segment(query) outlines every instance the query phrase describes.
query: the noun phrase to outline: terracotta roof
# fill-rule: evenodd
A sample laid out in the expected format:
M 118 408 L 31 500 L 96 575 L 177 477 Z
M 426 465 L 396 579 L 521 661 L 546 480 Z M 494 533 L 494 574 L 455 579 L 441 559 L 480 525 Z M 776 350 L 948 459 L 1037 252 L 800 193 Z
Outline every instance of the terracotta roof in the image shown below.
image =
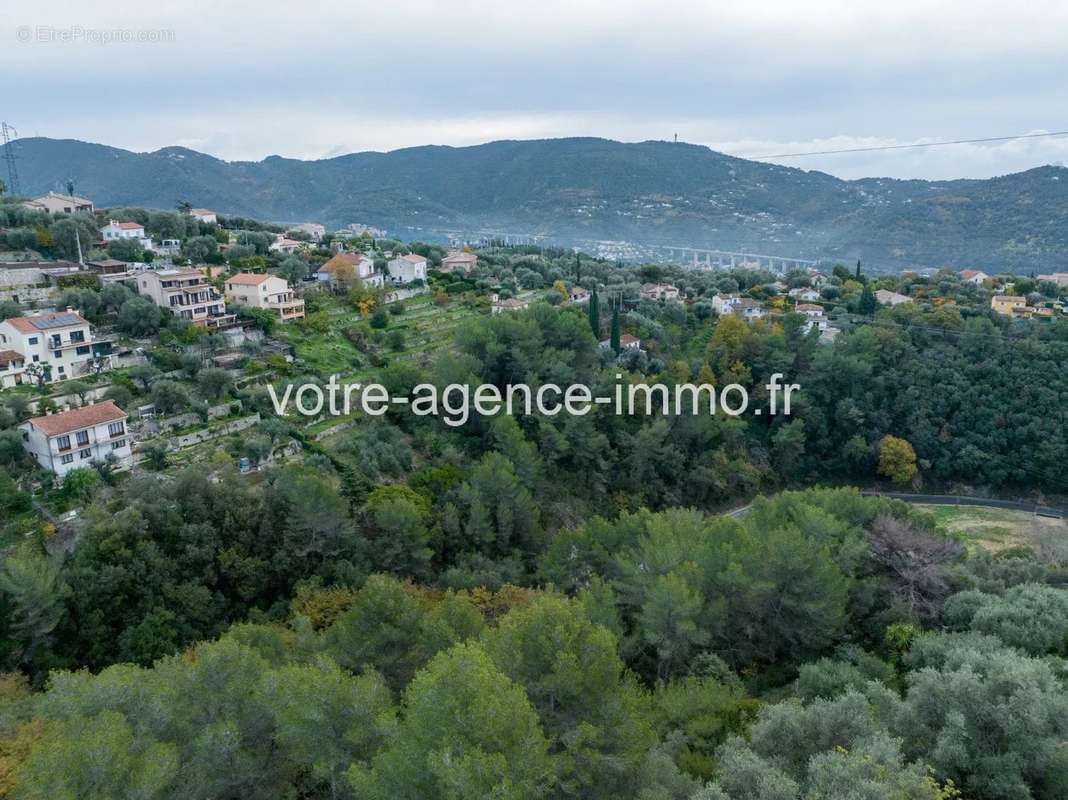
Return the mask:
M 355 266 L 359 265 L 364 260 L 372 260 L 366 254 L 340 253 L 334 256 L 321 266 L 317 271 L 327 273 L 332 272 L 344 264 Z
M 807 303 L 800 303 L 796 305 L 796 311 L 823 311 L 823 307 L 817 304 Z
M 217 213 L 209 209 L 199 208 L 191 208 L 189 214 L 196 214 L 205 215 L 213 214 Z
M 144 225 L 134 222 L 119 222 L 111 221 L 107 227 L 117 227 L 121 229 L 128 230 L 143 229 Z
M 50 415 L 31 418 L 28 422 L 43 432 L 46 436 L 53 437 L 101 424 L 126 419 L 128 414 L 109 400 L 95 404 Z
M 20 360 L 24 360 L 24 356 L 16 351 L 12 350 L 0 350 L 0 365 L 5 367 L 14 361 Z
M 451 252 L 441 260 L 443 263 L 447 261 L 477 261 L 477 257 L 474 253 L 456 252 Z
M 426 261 L 425 257 L 414 254 L 408 254 L 401 257 L 402 259 L 414 264 L 421 263 Z
M 264 282 L 270 277 L 268 274 L 238 273 L 227 279 L 227 282 L 240 285 L 258 285 Z
M 93 201 L 81 197 L 54 192 L 49 192 L 48 194 L 28 201 L 30 203 L 39 203 L 50 198 L 69 201 L 76 205 L 89 205 Z
M 636 337 L 632 335 L 628 334 L 623 334 L 619 340 L 621 346 L 636 343 L 640 344 L 640 340 Z
M 17 330 L 24 333 L 41 333 L 63 328 L 84 326 L 89 323 L 74 311 L 58 311 L 29 316 L 23 316 L 11 318 L 3 321 L 13 326 Z M 64 324 L 53 324 L 53 320 L 58 321 L 62 319 Z

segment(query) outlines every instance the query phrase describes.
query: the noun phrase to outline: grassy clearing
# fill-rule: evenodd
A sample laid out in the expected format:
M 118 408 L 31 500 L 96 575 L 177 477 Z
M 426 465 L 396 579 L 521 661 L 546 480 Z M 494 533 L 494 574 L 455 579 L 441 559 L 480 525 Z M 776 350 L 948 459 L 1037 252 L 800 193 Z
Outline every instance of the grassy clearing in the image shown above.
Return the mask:
M 952 506 L 917 504 L 917 507 L 933 515 L 940 526 L 963 537 L 969 544 L 995 552 L 1019 546 L 1033 546 L 1043 538 L 1052 534 L 1068 535 L 1068 524 L 1065 520 L 1039 517 L 1027 512 L 1002 509 L 962 506 Z

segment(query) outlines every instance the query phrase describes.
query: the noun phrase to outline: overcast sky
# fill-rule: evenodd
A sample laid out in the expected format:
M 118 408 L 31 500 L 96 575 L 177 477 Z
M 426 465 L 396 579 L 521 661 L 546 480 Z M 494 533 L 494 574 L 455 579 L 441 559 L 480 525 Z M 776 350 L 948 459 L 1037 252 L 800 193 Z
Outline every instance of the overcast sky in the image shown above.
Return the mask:
M 151 2 L 61 1 L 42 4 L 7 2 L 0 11 L 0 115 L 24 135 L 83 139 L 145 152 L 176 143 L 229 160 L 257 160 L 271 154 L 307 158 L 426 144 L 469 145 L 496 139 L 595 136 L 631 141 L 673 137 L 743 156 L 1068 130 L 1068 2 L 1027 2 L 796 2 L 509 0 L 444 2 L 401 0 L 289 3 L 189 0 L 166 10 Z M 788 159 L 781 162 L 847 177 L 985 177 L 1068 160 L 1068 136 L 1003 143 Z M 142 43 L 88 41 L 92 31 L 119 29 L 172 40 Z M 69 32 L 77 41 L 39 41 Z

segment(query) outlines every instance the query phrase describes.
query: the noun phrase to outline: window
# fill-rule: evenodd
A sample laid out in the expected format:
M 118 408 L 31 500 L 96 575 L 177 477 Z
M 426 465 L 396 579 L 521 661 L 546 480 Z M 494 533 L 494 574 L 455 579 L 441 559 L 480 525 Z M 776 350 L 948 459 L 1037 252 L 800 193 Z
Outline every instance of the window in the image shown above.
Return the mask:
M 85 460 L 91 458 L 91 449 L 85 449 L 80 451 L 79 455 L 81 460 Z
M 33 364 L 34 363 L 38 363 L 39 361 L 39 356 L 35 353 L 32 357 Z
M 38 337 L 34 336 L 35 337 L 29 337 L 27 341 L 29 345 L 37 345 L 38 343 Z
M 76 435 L 76 441 L 79 446 L 83 446 L 89 444 L 89 438 L 88 431 L 79 431 Z
M 69 464 L 73 462 L 73 454 L 66 454 L 61 457 L 61 464 Z
M 124 423 L 120 421 L 121 422 L 114 422 L 109 424 L 108 428 L 108 432 L 111 437 L 122 435 L 125 434 Z
M 63 435 L 57 438 L 57 443 L 59 451 L 67 450 L 71 448 L 71 441 L 69 435 Z
M 112 450 L 116 450 L 120 449 L 126 445 L 126 441 L 127 440 L 123 439 L 112 442 Z
M 86 355 L 90 353 L 91 348 L 87 345 L 83 345 L 76 348 L 77 355 Z
M 84 331 L 78 331 L 72 331 L 70 334 L 70 342 L 85 342 L 85 335 Z

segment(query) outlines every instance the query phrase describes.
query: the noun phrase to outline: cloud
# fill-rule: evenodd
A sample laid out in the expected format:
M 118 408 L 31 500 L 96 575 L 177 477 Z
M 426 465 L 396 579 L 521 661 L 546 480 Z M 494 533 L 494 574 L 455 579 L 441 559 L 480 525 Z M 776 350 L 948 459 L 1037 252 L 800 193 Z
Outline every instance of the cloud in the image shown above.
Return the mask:
M 1068 51 L 1061 42 L 1068 6 L 1043 0 L 1028 5 L 982 2 L 721 2 L 546 0 L 536 3 L 417 0 L 382 2 L 328 0 L 307 9 L 231 0 L 191 2 L 172 7 L 108 0 L 86 3 L 62 0 L 39 7 L 8 3 L 0 13 L 0 93 L 5 99 L 2 113 L 26 135 L 82 138 L 143 151 L 179 143 L 229 159 L 258 159 L 270 154 L 308 158 L 429 143 L 463 145 L 496 139 L 588 135 L 630 140 L 681 138 L 738 154 L 830 149 L 824 143 L 903 143 L 988 136 L 1068 126 L 1050 110 L 1065 107 Z M 1052 140 L 789 160 L 794 165 L 850 177 L 865 174 L 912 177 L 988 176 L 1064 159 L 1064 141 Z M 173 31 L 173 41 L 151 44 L 15 41 L 20 26 Z

